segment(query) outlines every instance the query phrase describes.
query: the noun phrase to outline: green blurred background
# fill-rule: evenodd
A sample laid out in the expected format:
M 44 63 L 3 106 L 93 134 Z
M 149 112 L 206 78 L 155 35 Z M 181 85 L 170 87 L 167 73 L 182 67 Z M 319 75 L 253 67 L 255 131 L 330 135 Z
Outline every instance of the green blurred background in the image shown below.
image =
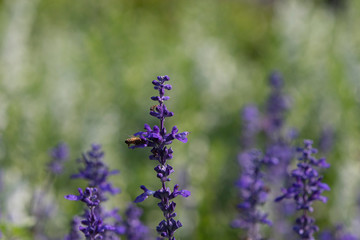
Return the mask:
M 360 1 L 263 0 L 100 0 L 2 0 L 0 5 L 0 154 L 2 183 L 0 196 L 1 218 L 0 228 L 7 239 L 34 239 L 29 230 L 36 220 L 28 211 L 33 193 L 44 187 L 47 176 L 46 165 L 49 161 L 48 150 L 61 141 L 68 143 L 71 151 L 71 160 L 67 162 L 65 173 L 54 180 L 53 187 L 49 188 L 46 200 L 56 205 L 46 225 L 48 235 L 60 238 L 68 232 L 68 226 L 72 216 L 81 212 L 83 205 L 63 199 L 64 194 L 75 194 L 77 188 L 85 186 L 83 181 L 69 179 L 78 166 L 75 160 L 94 142 L 101 143 L 106 154 L 105 160 L 111 169 L 119 169 L 121 174 L 110 179 L 123 191 L 107 203 L 109 207 L 118 206 L 121 211 L 142 191 L 138 187 L 143 184 L 155 189 L 160 185 L 154 171 L 155 163 L 148 160 L 148 149 L 129 150 L 123 141 L 135 132 L 142 130 L 144 122 L 152 125 L 158 122 L 148 114 L 152 102 L 149 97 L 156 94 L 150 82 L 159 75 L 170 75 L 173 87 L 167 107 L 176 114 L 166 122 L 168 128 L 177 125 L 181 131 L 191 131 L 188 143 L 174 142 L 173 181 L 192 192 L 191 198 L 177 200 L 178 217 L 184 225 L 177 233 L 177 239 L 236 239 L 240 231 L 229 228 L 229 223 L 235 216 L 235 207 L 239 200 L 233 184 L 239 173 L 236 156 L 240 149 L 239 142 L 241 123 L 239 114 L 242 107 L 250 102 L 262 105 L 268 95 L 267 76 L 274 68 L 283 73 L 285 80 L 285 92 L 292 97 L 293 105 L 286 122 L 299 130 L 300 138 L 313 138 L 317 145 L 319 135 L 324 126 L 334 126 L 337 137 L 333 151 L 327 156 L 332 167 L 325 175 L 325 181 L 331 184 L 332 191 L 326 194 L 330 199 L 329 203 L 316 205 L 319 225 L 323 228 L 339 222 L 345 223 L 353 233 L 360 233 L 353 220 L 359 213 L 355 202 L 359 193 L 360 169 L 359 103 L 360 75 L 360 34 L 358 27 L 360 20 Z M 145 211 L 143 219 L 153 230 L 162 218 L 154 198 L 139 204 Z

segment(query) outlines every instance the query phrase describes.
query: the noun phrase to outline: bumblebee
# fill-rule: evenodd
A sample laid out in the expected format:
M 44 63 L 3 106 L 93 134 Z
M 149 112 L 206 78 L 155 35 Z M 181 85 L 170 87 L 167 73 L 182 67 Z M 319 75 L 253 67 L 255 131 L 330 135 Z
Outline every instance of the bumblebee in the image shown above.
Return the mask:
M 134 144 L 136 146 L 140 145 L 145 144 L 145 140 L 144 140 L 139 137 L 133 137 L 126 139 L 125 142 L 128 146 L 129 148 L 131 144 Z

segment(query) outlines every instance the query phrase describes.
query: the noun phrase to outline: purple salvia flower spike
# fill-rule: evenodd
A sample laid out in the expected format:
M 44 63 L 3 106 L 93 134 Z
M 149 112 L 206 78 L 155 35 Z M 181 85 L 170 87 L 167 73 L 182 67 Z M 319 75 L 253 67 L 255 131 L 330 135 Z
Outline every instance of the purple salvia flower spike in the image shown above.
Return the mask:
M 76 216 L 72 219 L 71 225 L 71 229 L 69 234 L 64 237 L 64 240 L 81 240 L 82 238 L 79 231 L 80 223 L 80 218 Z
M 119 193 L 121 189 L 114 188 L 110 182 L 108 182 L 108 177 L 119 172 L 118 170 L 109 171 L 108 167 L 106 165 L 103 161 L 104 153 L 101 148 L 101 145 L 97 144 L 92 144 L 91 150 L 81 156 L 83 158 L 78 160 L 84 164 L 83 168 L 79 168 L 79 173 L 71 176 L 73 178 L 80 178 L 84 179 L 88 181 L 89 187 L 95 187 L 99 189 L 99 196 L 103 202 L 106 198 L 105 193 L 107 192 L 113 195 Z
M 61 174 L 63 170 L 63 166 L 64 162 L 68 160 L 69 156 L 69 149 L 66 143 L 59 143 L 57 146 L 51 149 L 49 155 L 51 156 L 52 160 L 49 164 L 48 166 L 50 171 L 55 174 Z
M 249 149 L 253 147 L 254 147 L 255 139 L 256 139 L 256 135 L 260 130 L 260 115 L 258 109 L 255 105 L 249 104 L 243 108 L 243 109 L 241 113 L 242 125 L 241 146 L 242 144 L 243 149 Z
M 269 139 L 275 139 L 279 138 L 280 131 L 284 124 L 284 117 L 286 112 L 290 106 L 290 100 L 288 96 L 284 95 L 282 91 L 283 85 L 283 80 L 282 75 L 278 72 L 275 71 L 269 75 L 269 83 L 272 89 L 271 93 L 266 103 L 266 118 L 264 122 L 264 129 L 267 134 Z
M 319 240 L 359 240 L 359 238 L 351 234 L 346 232 L 343 225 L 339 224 L 338 224 L 331 230 L 326 230 L 322 231 L 319 237 Z
M 124 223 L 125 229 L 124 234 L 127 238 L 129 240 L 146 240 L 150 239 L 149 234 L 149 229 L 145 225 L 144 226 L 140 220 L 140 218 L 142 214 L 142 209 L 138 208 L 134 204 L 130 204 L 126 210 L 125 214 L 126 218 L 125 222 Z
M 327 202 L 327 198 L 321 195 L 325 191 L 329 191 L 330 187 L 326 184 L 322 182 L 322 178 L 314 167 L 325 168 L 329 167 L 329 164 L 323 159 L 317 160 L 312 154 L 318 151 L 312 147 L 312 140 L 304 140 L 304 148 L 298 148 L 298 150 L 302 155 L 298 158 L 299 162 L 296 169 L 291 172 L 291 175 L 293 179 L 292 185 L 286 189 L 281 190 L 283 194 L 276 198 L 275 201 L 281 201 L 284 199 L 294 199 L 296 204 L 296 209 L 301 210 L 303 214 L 296 219 L 296 223 L 293 229 L 301 239 L 314 239 L 313 234 L 319 230 L 315 223 L 315 219 L 307 214 L 314 211 L 312 205 L 314 201 L 318 201 Z
M 107 200 L 106 193 L 115 194 L 119 193 L 120 189 L 114 187 L 108 180 L 109 176 L 120 172 L 117 170 L 109 170 L 108 166 L 104 163 L 103 159 L 105 155 L 101 148 L 101 145 L 97 144 L 92 144 L 90 150 L 83 154 L 79 162 L 83 163 L 83 167 L 79 169 L 79 173 L 71 176 L 73 178 L 81 178 L 87 181 L 89 187 L 83 191 L 80 187 L 78 190 L 80 195 L 67 195 L 64 197 L 68 200 L 86 202 L 88 209 L 83 216 L 85 219 L 80 222 L 85 226 L 79 226 L 79 230 L 84 234 L 87 239 L 117 239 L 116 234 L 124 234 L 121 217 L 117 214 L 118 210 L 114 209 L 110 211 L 106 211 L 99 203 Z M 111 225 L 103 222 L 111 217 L 113 220 Z M 72 228 L 71 232 L 67 237 L 75 233 L 76 229 Z
M 86 219 L 81 221 L 82 226 L 79 226 L 79 230 L 83 232 L 84 236 L 88 239 L 102 239 L 105 231 L 114 231 L 113 227 L 108 225 L 104 224 L 101 217 L 97 215 L 95 210 L 97 206 L 99 206 L 100 202 L 97 189 L 95 188 L 86 188 L 84 192 L 82 189 L 78 189 L 79 193 L 79 196 L 73 195 L 68 195 L 64 197 L 69 200 L 81 201 L 85 203 L 89 209 L 88 214 Z
M 147 124 L 145 124 L 145 132 L 139 132 L 134 135 L 139 138 L 140 136 L 141 140 L 133 141 L 134 146 L 129 146 L 129 148 L 146 147 L 151 147 L 151 154 L 149 157 L 150 160 L 157 160 L 160 164 L 154 168 L 162 185 L 161 189 L 154 191 L 149 190 L 144 186 L 140 186 L 144 192 L 137 197 L 134 202 L 138 203 L 143 201 L 152 195 L 161 201 L 157 204 L 163 212 L 165 220 L 161 221 L 157 227 L 158 232 L 162 238 L 166 238 L 170 240 L 175 240 L 174 233 L 176 230 L 182 226 L 181 222 L 173 219 L 176 216 L 175 209 L 176 204 L 169 199 L 173 199 L 179 195 L 186 197 L 190 196 L 190 191 L 184 190 L 179 190 L 179 186 L 175 185 L 173 192 L 166 186 L 166 182 L 172 181 L 169 177 L 175 170 L 166 162 L 174 157 L 172 148 L 167 146 L 171 144 L 173 140 L 177 140 L 186 144 L 189 132 L 179 132 L 178 127 L 174 126 L 169 134 L 164 126 L 165 118 L 173 117 L 174 113 L 169 111 L 164 103 L 164 101 L 171 99 L 167 96 L 165 96 L 165 91 L 173 89 L 171 85 L 164 83 L 171 79 L 166 75 L 164 76 L 158 76 L 157 79 L 152 81 L 155 90 L 158 90 L 160 96 L 154 96 L 150 99 L 159 103 L 150 108 L 150 115 L 160 120 L 160 125 L 156 125 L 152 128 Z
M 241 228 L 247 230 L 247 237 L 250 239 L 261 239 L 259 231 L 259 224 L 263 224 L 272 225 L 271 221 L 267 219 L 267 214 L 262 213 L 258 208 L 258 207 L 266 202 L 269 188 L 264 184 L 262 169 L 271 165 L 277 161 L 267 161 L 261 156 L 261 152 L 257 150 L 249 150 L 249 151 L 241 153 L 238 158 L 239 163 L 242 168 L 242 173 L 235 185 L 239 188 L 242 201 L 238 206 L 238 218 L 231 222 L 231 226 L 234 228 Z
M 331 127 L 324 127 L 321 132 L 319 142 L 319 150 L 323 153 L 325 154 L 330 152 L 332 149 L 334 144 L 335 138 L 335 133 L 333 128 Z

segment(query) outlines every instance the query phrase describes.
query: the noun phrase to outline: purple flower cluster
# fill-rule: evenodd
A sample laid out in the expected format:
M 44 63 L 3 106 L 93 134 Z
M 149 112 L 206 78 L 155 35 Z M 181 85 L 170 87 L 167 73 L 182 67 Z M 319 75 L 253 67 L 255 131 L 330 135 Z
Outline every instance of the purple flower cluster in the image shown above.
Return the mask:
M 260 239 L 260 234 L 258 230 L 258 224 L 264 224 L 271 225 L 271 221 L 267 219 L 267 214 L 261 212 L 258 207 L 266 202 L 269 189 L 264 182 L 262 168 L 272 165 L 276 165 L 279 161 L 275 158 L 263 158 L 260 151 L 254 150 L 242 153 L 238 157 L 238 161 L 242 169 L 242 173 L 236 184 L 240 191 L 242 202 L 238 205 L 239 215 L 237 219 L 232 222 L 231 226 L 235 228 L 247 229 L 247 237 L 251 239 Z
M 299 162 L 296 169 L 291 172 L 291 175 L 293 179 L 292 185 L 286 189 L 282 190 L 283 194 L 274 200 L 276 201 L 280 201 L 284 199 L 294 199 L 296 205 L 296 209 L 302 211 L 302 215 L 296 219 L 296 223 L 293 229 L 302 239 L 314 239 L 313 234 L 318 231 L 318 227 L 315 224 L 315 219 L 311 217 L 307 214 L 314 211 L 312 205 L 314 201 L 319 201 L 326 202 L 327 198 L 321 195 L 325 191 L 329 191 L 330 189 L 328 185 L 322 182 L 322 178 L 314 167 L 327 168 L 330 166 L 324 158 L 318 159 L 311 155 L 317 152 L 316 148 L 312 148 L 312 140 L 304 140 L 304 148 L 300 148 L 297 150 L 303 154 L 299 159 Z
M 70 227 L 70 233 L 64 237 L 64 240 L 81 240 L 82 238 L 79 231 L 78 232 L 80 225 L 81 222 L 79 217 L 78 216 L 74 216 L 71 222 Z
M 150 115 L 159 119 L 160 121 L 160 126 L 155 125 L 152 129 L 147 123 L 144 127 L 146 131 L 137 133 L 133 135 L 138 138 L 130 148 L 139 148 L 150 147 L 151 151 L 150 160 L 155 160 L 160 163 L 154 169 L 162 185 L 161 189 L 154 191 L 148 190 L 145 186 L 141 186 L 144 192 L 136 198 L 135 202 L 142 202 L 151 195 L 160 200 L 158 204 L 163 213 L 165 220 L 161 221 L 157 227 L 157 230 L 162 237 L 171 240 L 175 240 L 174 233 L 175 231 L 182 226 L 181 222 L 174 220 L 176 203 L 171 200 L 180 195 L 184 197 L 190 196 L 190 192 L 186 190 L 179 191 L 179 186 L 175 184 L 173 192 L 166 186 L 166 182 L 172 180 L 168 177 L 174 172 L 173 167 L 166 163 L 167 161 L 173 158 L 173 151 L 171 147 L 167 147 L 172 143 L 173 140 L 178 140 L 186 144 L 188 132 L 179 133 L 178 129 L 175 125 L 168 134 L 164 125 L 165 118 L 172 117 L 174 114 L 168 110 L 164 102 L 169 99 L 169 96 L 165 96 L 165 90 L 171 90 L 172 86 L 165 83 L 171 79 L 167 76 L 158 76 L 156 80 L 152 81 L 155 90 L 158 90 L 160 96 L 154 96 L 150 98 L 158 103 L 150 108 Z
M 126 219 L 124 222 L 125 232 L 125 236 L 126 236 L 128 240 L 144 240 L 149 239 L 148 235 L 149 233 L 149 229 L 145 225 L 144 226 L 140 220 L 140 218 L 142 214 L 142 209 L 138 208 L 134 204 L 130 204 L 126 210 L 125 215 L 126 215 Z
M 319 240 L 357 240 L 360 239 L 355 236 L 344 231 L 344 227 L 342 225 L 338 225 L 332 230 L 326 230 L 321 233 L 319 237 Z
M 264 157 L 265 161 L 277 161 L 276 165 L 267 166 L 266 173 L 264 171 L 264 181 L 270 181 L 272 190 L 280 187 L 279 186 L 288 181 L 287 169 L 294 156 L 295 150 L 290 144 L 294 137 L 293 131 L 290 131 L 291 135 L 289 137 L 287 133 L 289 131 L 285 129 L 285 116 L 290 107 L 289 103 L 290 103 L 288 96 L 284 95 L 283 90 L 284 81 L 280 73 L 274 71 L 268 78 L 269 84 L 271 88 L 271 92 L 265 104 L 265 109 L 264 113 L 261 113 L 256 105 L 250 104 L 244 107 L 241 115 L 242 121 L 241 146 L 246 156 L 248 150 L 255 147 L 258 147 L 262 136 L 265 137 Z M 283 230 L 287 222 L 282 220 L 288 213 L 283 211 L 287 208 L 278 204 L 275 207 L 276 215 L 273 224 L 276 234 Z M 288 234 L 288 232 L 283 232 L 282 236 Z M 262 135 L 258 133 L 265 133 Z
M 264 125 L 263 127 L 269 139 L 275 139 L 279 138 L 279 134 L 281 134 L 280 130 L 281 130 L 284 124 L 284 118 L 286 113 L 290 106 L 290 102 L 288 96 L 284 95 L 282 90 L 283 88 L 283 79 L 282 75 L 278 72 L 273 72 L 269 78 L 269 82 L 272 90 L 268 99 L 266 103 L 266 116 L 264 120 Z
M 104 153 L 101 149 L 101 145 L 97 144 L 92 144 L 91 150 L 86 153 L 82 155 L 82 158 L 78 160 L 83 163 L 84 167 L 79 169 L 79 173 L 75 174 L 70 177 L 75 178 L 80 178 L 84 179 L 88 181 L 88 187 L 96 187 L 99 191 L 100 200 L 102 201 L 106 200 L 105 193 L 108 192 L 113 195 L 119 193 L 121 189 L 114 188 L 110 182 L 108 182 L 108 176 L 116 174 L 120 171 L 116 170 L 109 171 L 108 167 L 103 161 Z
M 99 203 L 107 200 L 106 193 L 115 194 L 119 193 L 121 189 L 114 188 L 108 180 L 108 177 L 119 172 L 118 170 L 110 171 L 107 165 L 103 162 L 104 154 L 99 144 L 92 144 L 91 149 L 86 154 L 82 154 L 82 158 L 78 160 L 85 165 L 79 169 L 79 173 L 72 175 L 72 178 L 80 178 L 85 179 L 88 183 L 89 188 L 88 187 L 84 194 L 80 193 L 80 196 L 69 195 L 64 198 L 71 200 L 89 201 L 85 197 L 92 197 L 94 207 L 85 212 L 83 216 L 86 219 L 94 218 L 100 221 L 106 228 L 103 228 L 101 232 L 98 233 L 99 236 L 109 239 L 111 234 L 111 239 L 117 239 L 116 234 L 123 234 L 125 230 L 121 223 L 121 218 L 118 213 L 118 209 L 114 209 L 110 211 L 106 211 Z M 113 224 L 103 224 L 102 221 L 109 218 L 113 218 Z M 84 231 L 84 227 L 80 225 L 79 229 L 87 236 Z M 90 193 L 88 189 L 96 189 L 91 191 L 92 195 Z M 82 220 L 82 224 L 88 227 Z M 74 234 L 73 231 L 69 234 Z
M 328 153 L 332 150 L 334 143 L 335 137 L 335 133 L 333 128 L 329 127 L 325 127 L 324 129 L 323 127 L 321 134 L 320 133 L 319 147 L 319 151 L 322 153 Z
M 63 164 L 67 159 L 68 161 L 69 154 L 69 150 L 67 144 L 63 143 L 61 143 L 57 145 L 57 146 L 50 150 L 50 154 L 49 155 L 51 156 L 52 160 L 49 164 L 49 166 L 48 166 L 50 171 L 55 174 L 61 174 L 63 170 Z
M 254 105 L 250 104 L 246 106 L 243 109 L 241 113 L 242 122 L 242 127 L 241 142 L 243 149 L 249 149 L 253 147 L 254 147 L 255 142 L 256 138 L 256 134 L 260 131 L 261 128 L 260 123 L 260 114 L 257 107 Z
M 85 202 L 89 210 L 88 214 L 86 219 L 80 222 L 85 226 L 79 226 L 79 230 L 83 232 L 87 240 L 92 240 L 103 239 L 105 231 L 115 231 L 115 227 L 105 224 L 104 224 L 102 219 L 96 212 L 96 207 L 100 205 L 100 201 L 98 192 L 96 188 L 86 188 L 84 192 L 80 187 L 79 190 L 79 195 L 67 195 L 64 197 L 68 200 L 76 201 L 80 201 Z
M 242 111 L 242 127 L 241 144 L 243 150 L 247 150 L 253 147 L 259 132 L 265 132 L 265 149 L 264 153 L 266 158 L 278 158 L 278 164 L 270 170 L 275 179 L 269 179 L 276 182 L 284 180 L 287 168 L 294 156 L 294 148 L 289 144 L 296 136 L 295 130 L 291 129 L 289 130 L 285 129 L 285 115 L 290 107 L 289 97 L 283 94 L 283 89 L 284 81 L 282 75 L 278 72 L 274 71 L 268 78 L 269 84 L 272 90 L 266 102 L 264 114 L 260 114 L 257 107 L 252 104 L 245 106 Z

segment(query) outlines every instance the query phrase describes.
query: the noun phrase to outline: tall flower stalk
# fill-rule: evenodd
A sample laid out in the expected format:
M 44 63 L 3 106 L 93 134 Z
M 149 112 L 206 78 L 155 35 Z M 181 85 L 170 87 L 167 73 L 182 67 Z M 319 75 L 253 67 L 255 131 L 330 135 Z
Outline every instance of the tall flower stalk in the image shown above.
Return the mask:
M 110 171 L 108 167 L 103 160 L 105 154 L 102 150 L 100 144 L 92 144 L 91 149 L 82 155 L 82 157 L 79 162 L 83 163 L 83 167 L 79 168 L 79 172 L 70 176 L 73 178 L 80 178 L 86 180 L 88 183 L 88 187 L 84 193 L 79 189 L 80 196 L 71 195 L 65 196 L 66 199 L 71 200 L 79 200 L 84 201 L 90 197 L 91 199 L 95 201 L 90 207 L 88 204 L 88 209 L 82 217 L 86 219 L 80 222 L 88 228 L 92 228 L 96 225 L 92 226 L 88 225 L 89 221 L 101 221 L 101 223 L 95 223 L 98 224 L 97 228 L 103 226 L 103 221 L 108 220 L 110 217 L 113 221 L 113 224 L 106 224 L 104 228 L 96 234 L 96 238 L 116 239 L 117 235 L 124 234 L 125 230 L 122 224 L 122 219 L 118 213 L 118 209 L 114 209 L 110 211 L 106 211 L 99 203 L 108 200 L 107 193 L 114 195 L 120 192 L 120 189 L 113 187 L 112 183 L 107 179 L 111 175 L 117 174 L 120 171 L 116 170 Z M 87 239 L 91 239 L 89 233 L 85 232 L 86 229 L 80 225 L 79 228 L 85 235 Z M 68 236 L 66 236 L 67 239 L 74 235 L 76 231 L 73 226 Z M 72 223 L 76 225 L 76 222 Z
M 330 189 L 328 185 L 322 182 L 322 177 L 314 167 L 323 168 L 327 168 L 330 166 L 324 158 L 318 159 L 311 155 L 317 153 L 317 149 L 312 148 L 312 140 L 304 140 L 304 148 L 300 148 L 297 150 L 303 154 L 298 158 L 299 162 L 296 169 L 294 169 L 291 173 L 293 181 L 290 187 L 282 190 L 283 194 L 274 200 L 277 201 L 281 201 L 284 199 L 294 199 L 297 210 L 302 212 L 301 216 L 297 218 L 293 229 L 301 239 L 314 240 L 314 233 L 320 230 L 315 224 L 315 219 L 308 215 L 314 211 L 312 205 L 314 201 L 321 201 L 325 203 L 327 202 L 327 197 L 320 195 L 325 191 L 329 191 Z
M 186 144 L 188 132 L 178 133 L 178 129 L 175 125 L 169 134 L 165 127 L 165 119 L 174 115 L 174 114 L 167 109 L 165 103 L 170 97 L 165 95 L 165 90 L 171 90 L 172 86 L 165 83 L 171 79 L 167 76 L 158 76 L 157 79 L 152 81 L 155 90 L 158 90 L 160 96 L 154 96 L 150 98 L 158 103 L 150 108 L 150 115 L 158 119 L 160 122 L 159 126 L 155 125 L 152 129 L 147 123 L 144 127 L 146 131 L 134 133 L 134 137 L 125 141 L 129 146 L 129 148 L 139 148 L 150 147 L 151 151 L 150 160 L 156 160 L 159 164 L 154 168 L 161 183 L 161 188 L 156 191 L 152 191 L 143 186 L 140 187 L 144 192 L 135 199 L 136 203 L 142 202 L 151 195 L 161 201 L 157 204 L 162 211 L 165 219 L 160 222 L 156 229 L 162 238 L 166 238 L 170 240 L 175 240 L 174 234 L 176 230 L 182 226 L 182 223 L 178 220 L 173 219 L 176 215 L 175 211 L 176 203 L 171 200 L 179 195 L 186 197 L 190 196 L 190 191 L 184 190 L 179 190 L 179 184 L 175 185 L 172 191 L 166 186 L 166 182 L 172 181 L 169 177 L 174 171 L 173 167 L 169 165 L 167 161 L 173 158 L 173 151 L 171 147 L 167 147 L 172 143 L 173 140 L 178 140 Z M 129 145 L 134 144 L 133 147 Z
M 285 115 L 287 111 L 290 107 L 290 101 L 289 97 L 283 94 L 283 79 L 282 75 L 278 72 L 275 71 L 270 74 L 269 79 L 269 84 L 271 88 L 271 92 L 267 100 L 266 105 L 266 114 L 263 125 L 264 130 L 267 136 L 270 141 L 275 141 L 281 138 L 282 131 L 285 121 Z
M 294 130 L 289 131 L 286 127 L 286 115 L 290 107 L 290 98 L 283 92 L 284 82 L 282 75 L 278 72 L 274 71 L 268 76 L 268 84 L 271 89 L 270 94 L 266 101 L 264 106 L 259 108 L 253 104 L 249 104 L 244 107 L 241 113 L 242 124 L 241 139 L 240 143 L 243 152 L 238 156 L 246 156 L 251 148 L 261 145 L 257 140 L 261 140 L 261 136 L 265 137 L 264 146 L 264 160 L 273 160 L 278 163 L 261 167 L 266 171 L 261 181 L 266 181 L 271 183 L 271 189 L 273 193 L 275 189 L 280 188 L 283 183 L 288 181 L 287 169 L 294 155 L 295 149 L 290 144 L 295 137 Z M 288 222 L 283 219 L 290 214 L 286 209 L 293 209 L 288 207 L 289 203 L 277 204 L 271 208 L 271 212 L 276 214 L 272 217 L 273 223 L 272 233 L 276 236 L 283 236 L 286 238 L 291 235 L 291 231 L 286 230 L 292 227 L 286 227 Z M 241 162 L 243 158 L 238 158 L 244 174 L 244 163 Z M 257 109 L 263 109 L 262 113 Z
M 259 228 L 259 224 L 263 224 L 272 225 L 271 221 L 267 218 L 267 214 L 263 212 L 258 208 L 266 202 L 269 190 L 264 181 L 263 169 L 271 165 L 277 164 L 277 159 L 262 157 L 260 151 L 256 150 L 250 150 L 243 153 L 238 156 L 238 161 L 242 168 L 242 172 L 240 177 L 236 184 L 240 191 L 240 196 L 242 200 L 240 204 L 238 204 L 238 215 L 237 219 L 233 220 L 231 224 L 232 228 L 239 228 L 247 230 L 247 239 L 256 240 L 260 240 L 261 238 Z

